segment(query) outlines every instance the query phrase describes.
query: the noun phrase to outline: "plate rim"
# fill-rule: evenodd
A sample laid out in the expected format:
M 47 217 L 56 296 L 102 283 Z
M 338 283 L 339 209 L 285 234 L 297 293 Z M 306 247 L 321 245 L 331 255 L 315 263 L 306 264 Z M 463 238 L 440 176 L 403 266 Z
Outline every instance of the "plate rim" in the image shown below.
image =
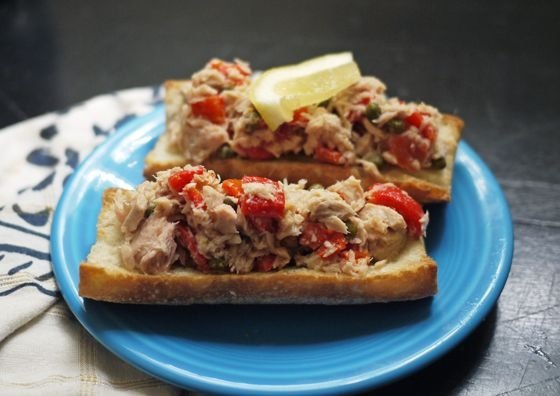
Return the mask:
M 78 321 L 96 340 L 115 355 L 143 372 L 181 388 L 190 387 L 208 392 L 231 393 L 242 392 L 250 394 L 296 392 L 300 394 L 355 392 L 385 385 L 398 380 L 434 362 L 455 347 L 477 328 L 497 302 L 507 280 L 511 269 L 514 247 L 514 238 L 513 225 L 509 205 L 498 181 L 480 156 L 463 140 L 459 144 L 458 149 L 475 162 L 494 192 L 494 201 L 498 203 L 502 232 L 504 237 L 503 246 L 496 261 L 496 276 L 489 284 L 480 300 L 465 322 L 431 348 L 407 363 L 395 368 L 391 371 L 375 375 L 368 372 L 359 376 L 297 385 L 273 385 L 249 384 L 199 376 L 191 372 L 187 375 L 181 375 L 182 382 L 158 366 L 145 361 L 138 361 L 138 355 L 131 354 L 128 349 L 110 344 L 110 337 L 98 334 L 95 330 L 95 324 L 89 322 L 82 298 L 77 295 L 77 285 L 72 282 L 64 257 L 60 228 L 63 224 L 63 207 L 74 184 L 79 182 L 79 176 L 94 164 L 94 159 L 103 152 L 114 142 L 119 141 L 129 133 L 149 123 L 155 124 L 150 130 L 159 126 L 164 115 L 164 106 L 158 103 L 152 111 L 140 116 L 136 115 L 121 126 L 92 150 L 76 168 L 68 180 L 57 203 L 51 227 L 51 260 L 56 280 L 63 298 Z

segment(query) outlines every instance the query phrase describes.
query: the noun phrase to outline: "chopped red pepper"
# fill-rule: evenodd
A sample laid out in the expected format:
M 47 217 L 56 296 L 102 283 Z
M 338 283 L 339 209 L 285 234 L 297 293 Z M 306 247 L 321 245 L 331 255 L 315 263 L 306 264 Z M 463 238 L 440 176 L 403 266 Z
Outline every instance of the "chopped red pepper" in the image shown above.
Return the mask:
M 261 272 L 268 272 L 272 270 L 273 269 L 273 265 L 276 258 L 276 256 L 271 254 L 264 256 L 262 256 L 256 259 L 256 266 L 258 271 Z
M 430 146 L 430 142 L 426 139 L 413 140 L 409 135 L 391 135 L 387 142 L 390 153 L 394 155 L 399 166 L 409 171 L 416 171 L 419 169 L 413 165 L 416 159 L 420 166 L 428 161 Z
M 240 152 L 240 156 L 248 158 L 254 160 L 266 160 L 274 158 L 274 154 L 273 154 L 264 148 L 259 146 L 255 147 L 241 148 L 237 148 Z
M 437 133 L 435 128 L 431 125 L 426 125 L 421 131 L 421 135 L 425 138 L 429 140 L 430 142 L 434 143 L 437 137 Z
M 198 117 L 202 117 L 207 119 L 215 124 L 223 124 L 225 121 L 225 104 L 224 100 L 221 96 L 217 95 L 212 95 L 214 96 L 209 96 L 204 99 L 203 100 L 191 103 L 191 107 L 193 115 Z
M 307 107 L 303 107 L 294 111 L 293 119 L 292 119 L 291 123 L 296 123 L 307 124 L 309 120 L 309 111 Z
M 200 208 L 198 207 L 203 207 L 205 203 L 202 194 L 196 187 L 192 186 L 193 187 L 188 187 L 183 190 L 183 195 L 188 201 L 192 202 L 195 207 Z
M 342 233 L 334 231 L 329 229 L 321 223 L 308 222 L 304 226 L 302 233 L 299 239 L 299 243 L 303 246 L 305 246 L 317 251 L 317 254 L 322 258 L 328 258 L 347 248 L 347 243 L 345 235 Z M 325 246 L 325 242 L 329 242 L 331 246 L 329 247 Z
M 315 153 L 315 157 L 318 161 L 332 164 L 341 165 L 341 159 L 343 158 L 342 154 L 338 151 L 333 149 L 330 149 L 326 147 L 321 146 L 316 148 Z
M 405 122 L 409 124 L 410 125 L 414 126 L 419 129 L 421 128 L 423 121 L 423 115 L 419 112 L 413 112 L 412 114 L 405 118 Z
M 199 175 L 203 173 L 206 169 L 202 166 L 197 166 L 190 169 L 182 170 L 173 174 L 169 176 L 168 180 L 168 184 L 171 189 L 175 192 L 181 192 L 185 186 L 187 184 L 191 182 L 195 175 Z
M 211 271 L 210 267 L 208 263 L 208 259 L 200 253 L 198 249 L 196 239 L 192 231 L 189 227 L 185 225 L 179 224 L 176 228 L 176 234 L 178 242 L 184 247 L 188 250 L 199 271 L 207 273 Z
M 405 122 L 421 130 L 421 135 L 432 143 L 435 142 L 437 135 L 436 130 L 433 126 L 429 124 L 422 127 L 424 120 L 424 116 L 428 116 L 430 114 L 418 112 L 414 112 L 409 116 L 405 118 Z
M 238 198 L 242 195 L 243 192 L 242 183 L 241 179 L 227 179 L 222 182 L 222 188 L 224 192 L 225 193 L 230 196 Z
M 341 233 L 337 232 L 333 232 L 328 238 L 324 244 L 317 250 L 317 254 L 324 259 L 331 257 L 347 248 L 347 241 L 345 235 Z M 327 242 L 330 246 L 326 246 Z
M 407 225 L 408 229 L 410 235 L 417 238 L 421 236 L 423 231 L 422 228 L 421 220 L 425 213 L 419 203 L 412 198 L 403 190 L 391 184 L 374 184 L 370 189 L 369 202 L 389 207 L 393 209 L 402 215 Z
M 271 190 L 272 199 L 266 198 L 260 195 L 244 192 L 239 199 L 241 210 L 244 215 L 252 218 L 253 217 L 280 219 L 283 215 L 285 204 L 285 197 L 282 185 L 280 182 L 276 182 L 266 178 L 254 176 L 245 176 L 241 179 L 243 185 L 250 183 L 261 183 L 268 186 L 264 188 Z

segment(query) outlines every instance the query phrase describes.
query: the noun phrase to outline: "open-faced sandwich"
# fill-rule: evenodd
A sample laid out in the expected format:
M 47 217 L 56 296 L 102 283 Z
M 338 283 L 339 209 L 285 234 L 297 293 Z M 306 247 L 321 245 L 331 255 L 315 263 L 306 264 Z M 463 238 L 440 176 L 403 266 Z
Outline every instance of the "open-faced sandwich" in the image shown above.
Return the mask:
M 411 196 L 422 202 L 449 201 L 451 194 L 451 182 L 455 153 L 463 125 L 462 120 L 454 116 L 442 114 L 434 107 L 421 103 L 405 102 L 397 98 L 386 97 L 385 86 L 378 78 L 361 76 L 358 68 L 349 52 L 317 58 L 297 65 L 268 70 L 255 78 L 247 63 L 237 60 L 231 63 L 213 59 L 201 70 L 193 74 L 190 80 L 165 82 L 166 130 L 146 159 L 145 176 L 150 177 L 158 171 L 188 164 L 202 164 L 228 178 L 237 178 L 249 174 L 293 182 L 303 178 L 326 186 L 355 175 L 365 187 L 375 182 L 391 182 L 406 190 Z
M 435 294 L 437 290 L 437 265 L 426 253 L 423 239 L 429 218 L 418 203 L 394 184 L 375 184 L 364 191 L 360 182 L 352 176 L 329 187 L 307 186 L 304 180 L 294 184 L 251 176 L 221 181 L 215 172 L 200 166 L 186 166 L 157 173 L 153 181 L 145 181 L 135 190 L 107 189 L 99 217 L 97 239 L 86 261 L 80 265 L 79 294 L 84 297 L 113 302 L 156 304 L 229 303 L 297 303 L 348 304 L 417 299 Z

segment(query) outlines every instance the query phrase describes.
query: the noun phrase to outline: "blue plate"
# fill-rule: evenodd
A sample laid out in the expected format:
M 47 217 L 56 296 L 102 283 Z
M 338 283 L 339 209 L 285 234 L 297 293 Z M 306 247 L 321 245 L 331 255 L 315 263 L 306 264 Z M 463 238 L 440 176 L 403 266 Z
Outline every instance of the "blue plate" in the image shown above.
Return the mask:
M 193 306 L 179 307 L 122 305 L 83 300 L 78 294 L 78 266 L 88 253 L 96 234 L 96 219 L 100 209 L 102 191 L 109 186 L 133 187 L 142 181 L 143 159 L 164 129 L 164 110 L 159 106 L 153 113 L 132 120 L 111 136 L 82 163 L 67 184 L 56 211 L 52 228 L 51 251 L 55 274 L 62 293 L 72 311 L 85 328 L 101 343 L 119 357 L 147 373 L 178 386 L 210 392 L 254 394 L 290 392 L 301 395 L 355 391 L 384 384 L 408 374 L 435 360 L 460 342 L 482 321 L 498 298 L 510 270 L 513 247 L 511 218 L 506 201 L 494 177 L 474 151 L 463 141 L 459 146 L 453 186 L 453 201 L 449 204 L 429 206 L 431 218 L 427 243 L 429 252 L 439 263 L 439 292 L 436 297 L 413 302 L 351 306 Z

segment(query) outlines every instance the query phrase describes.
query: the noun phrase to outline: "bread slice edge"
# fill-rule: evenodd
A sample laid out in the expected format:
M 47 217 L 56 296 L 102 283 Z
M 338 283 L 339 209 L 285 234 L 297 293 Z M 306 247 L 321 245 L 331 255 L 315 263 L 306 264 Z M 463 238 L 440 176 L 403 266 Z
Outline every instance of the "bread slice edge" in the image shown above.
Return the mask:
M 121 303 L 182 305 L 195 304 L 337 304 L 362 304 L 366 303 L 411 300 L 432 296 L 437 292 L 437 264 L 426 253 L 423 240 L 411 240 L 398 257 L 390 261 L 375 264 L 365 276 L 353 276 L 342 274 L 321 272 L 302 268 L 287 268 L 275 272 L 239 274 L 204 274 L 188 268 L 178 268 L 164 274 L 150 275 L 128 270 L 120 265 L 119 246 L 123 239 L 119 224 L 114 213 L 114 199 L 118 189 L 108 189 L 103 196 L 103 204 L 98 221 L 97 239 L 86 261 L 80 264 L 79 294 L 83 297 L 97 300 Z

